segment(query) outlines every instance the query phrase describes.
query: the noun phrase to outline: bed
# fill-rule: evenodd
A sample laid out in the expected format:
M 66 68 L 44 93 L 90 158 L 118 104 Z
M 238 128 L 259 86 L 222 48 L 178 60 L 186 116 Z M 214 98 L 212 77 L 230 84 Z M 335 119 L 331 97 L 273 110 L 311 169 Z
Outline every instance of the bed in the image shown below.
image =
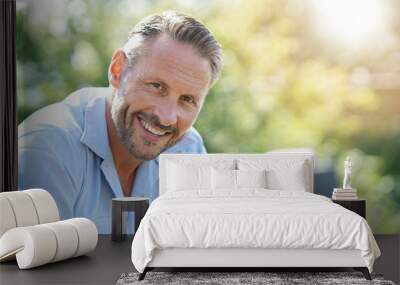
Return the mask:
M 151 205 L 135 234 L 132 246 L 132 262 L 140 274 L 139 279 L 143 279 L 147 271 L 155 268 L 188 267 L 233 267 L 241 270 L 245 268 L 296 267 L 351 267 L 362 271 L 366 279 L 370 279 L 374 261 L 381 254 L 366 220 L 360 216 L 334 203 L 330 199 L 313 193 L 314 156 L 312 152 L 276 152 L 264 154 L 164 154 L 160 156 L 159 175 L 160 195 Z

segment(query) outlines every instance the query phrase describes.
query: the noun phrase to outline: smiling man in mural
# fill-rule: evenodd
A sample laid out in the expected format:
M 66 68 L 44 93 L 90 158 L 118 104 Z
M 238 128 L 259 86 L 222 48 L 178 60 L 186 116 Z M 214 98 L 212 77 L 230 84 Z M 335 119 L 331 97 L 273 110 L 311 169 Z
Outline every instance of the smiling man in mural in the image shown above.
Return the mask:
M 62 219 L 78 216 L 90 218 L 95 222 L 100 233 L 109 233 L 111 229 L 111 199 L 115 197 L 132 196 L 148 197 L 152 200 L 158 196 L 158 159 L 160 153 L 206 153 L 201 136 L 192 126 L 199 114 L 209 89 L 216 81 L 222 65 L 220 46 L 208 29 L 195 19 L 183 14 L 169 11 L 147 17 L 135 26 L 124 46 L 116 50 L 112 57 L 108 72 L 109 88 L 84 88 L 73 93 L 60 102 L 46 107 L 34 113 L 19 125 L 18 133 L 19 153 L 19 189 L 42 188 L 50 192 L 56 200 Z

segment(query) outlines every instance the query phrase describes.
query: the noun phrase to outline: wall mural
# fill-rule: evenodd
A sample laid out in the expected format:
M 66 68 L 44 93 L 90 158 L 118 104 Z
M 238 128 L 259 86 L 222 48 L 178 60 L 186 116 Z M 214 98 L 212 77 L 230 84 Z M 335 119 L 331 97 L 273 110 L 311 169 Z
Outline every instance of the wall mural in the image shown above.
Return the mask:
M 333 1 L 310 0 L 262 1 L 214 1 L 105 1 L 67 1 L 17 1 L 17 59 L 18 121 L 26 124 L 19 127 L 19 151 L 36 147 L 49 150 L 41 158 L 51 153 L 56 146 L 74 147 L 68 137 L 59 136 L 48 127 L 41 138 L 25 136 L 28 129 L 44 119 L 64 125 L 67 131 L 75 127 L 64 122 L 65 116 L 59 109 L 50 110 L 45 117 L 36 111 L 66 98 L 70 94 L 85 87 L 109 87 L 109 63 L 120 58 L 113 53 L 125 44 L 130 30 L 146 15 L 172 9 L 191 14 L 205 24 L 222 46 L 224 66 L 219 79 L 208 93 L 194 126 L 203 139 L 205 149 L 210 153 L 260 153 L 283 148 L 313 148 L 318 155 L 316 174 L 316 192 L 330 197 L 334 187 L 342 187 L 344 176 L 343 164 L 347 156 L 352 160 L 351 186 L 357 189 L 358 196 L 367 199 L 367 219 L 374 233 L 400 233 L 400 2 L 393 0 Z M 68 195 L 78 197 L 83 183 L 101 183 L 93 177 L 84 177 L 78 168 L 68 171 L 57 163 L 31 167 L 28 159 L 36 157 L 33 150 L 30 156 L 20 157 L 19 188 L 30 187 L 28 171 L 56 184 L 60 176 L 67 176 L 62 187 L 76 189 L 70 193 L 56 195 L 59 201 L 70 201 Z M 88 120 L 92 133 L 81 140 L 100 138 L 106 124 Z M 54 149 L 54 156 L 72 166 L 77 153 L 60 153 Z M 64 215 L 73 215 L 73 208 L 83 205 L 57 205 Z M 160 128 L 156 130 L 144 124 L 151 131 L 164 135 L 175 130 Z M 97 150 L 100 154 L 109 141 L 96 141 Z M 123 193 L 129 182 L 129 177 L 120 180 Z M 80 117 L 80 108 L 71 109 L 75 117 Z M 138 114 L 139 119 L 157 120 Z M 151 182 L 134 182 L 151 187 Z M 94 217 L 99 223 L 106 215 Z M 107 183 L 118 183 L 113 180 L 106 177 Z M 40 178 L 34 187 L 41 187 Z M 151 164 L 146 171 L 153 173 Z M 152 83 L 151 88 L 162 88 Z M 102 112 L 100 107 L 92 112 Z M 136 172 L 137 177 L 147 177 Z

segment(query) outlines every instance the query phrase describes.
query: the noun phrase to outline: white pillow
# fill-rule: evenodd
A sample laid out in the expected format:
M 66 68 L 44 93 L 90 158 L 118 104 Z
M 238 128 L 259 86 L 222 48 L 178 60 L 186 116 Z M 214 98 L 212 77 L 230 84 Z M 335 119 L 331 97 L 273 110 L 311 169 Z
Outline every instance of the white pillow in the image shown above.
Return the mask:
M 292 169 L 284 170 L 285 171 L 275 169 L 267 171 L 268 188 L 274 190 L 281 190 L 302 191 L 306 191 L 307 184 L 306 182 L 304 166 Z
M 280 190 L 303 191 L 310 188 L 310 182 L 308 178 L 308 172 L 309 170 L 307 161 L 302 160 L 267 158 L 265 159 L 260 159 L 238 160 L 238 168 L 241 170 L 259 170 L 266 169 L 267 177 L 267 189 Z
M 215 190 L 227 190 L 231 191 L 232 190 L 236 190 L 236 170 L 224 169 L 220 169 L 212 168 L 212 189 Z
M 170 191 L 200 190 L 205 189 L 211 189 L 211 168 L 204 166 L 187 166 L 180 164 L 170 163 L 168 171 L 167 189 Z
M 237 188 L 267 188 L 267 171 L 264 169 L 260 170 L 235 170 L 236 174 Z
M 221 191 L 222 190 L 231 190 L 229 191 L 237 190 L 241 188 L 267 188 L 267 178 L 265 169 L 261 170 L 238 170 L 218 169 L 212 168 L 212 186 L 213 190 Z

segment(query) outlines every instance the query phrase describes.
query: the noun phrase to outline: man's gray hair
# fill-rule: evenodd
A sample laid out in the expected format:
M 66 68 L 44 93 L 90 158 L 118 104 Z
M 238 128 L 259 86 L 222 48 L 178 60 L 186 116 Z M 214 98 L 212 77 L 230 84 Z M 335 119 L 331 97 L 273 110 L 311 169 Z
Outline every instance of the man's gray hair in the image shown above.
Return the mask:
M 222 65 L 222 57 L 221 46 L 207 28 L 201 23 L 192 17 L 182 13 L 174 11 L 167 11 L 159 14 L 154 14 L 144 18 L 137 24 L 130 33 L 127 41 L 123 49 L 128 59 L 128 65 L 133 66 L 143 47 L 143 43 L 149 40 L 154 39 L 159 35 L 164 33 L 168 35 L 172 38 L 180 42 L 190 44 L 200 55 L 209 61 L 211 70 L 211 79 L 210 86 L 213 85 L 218 78 Z

